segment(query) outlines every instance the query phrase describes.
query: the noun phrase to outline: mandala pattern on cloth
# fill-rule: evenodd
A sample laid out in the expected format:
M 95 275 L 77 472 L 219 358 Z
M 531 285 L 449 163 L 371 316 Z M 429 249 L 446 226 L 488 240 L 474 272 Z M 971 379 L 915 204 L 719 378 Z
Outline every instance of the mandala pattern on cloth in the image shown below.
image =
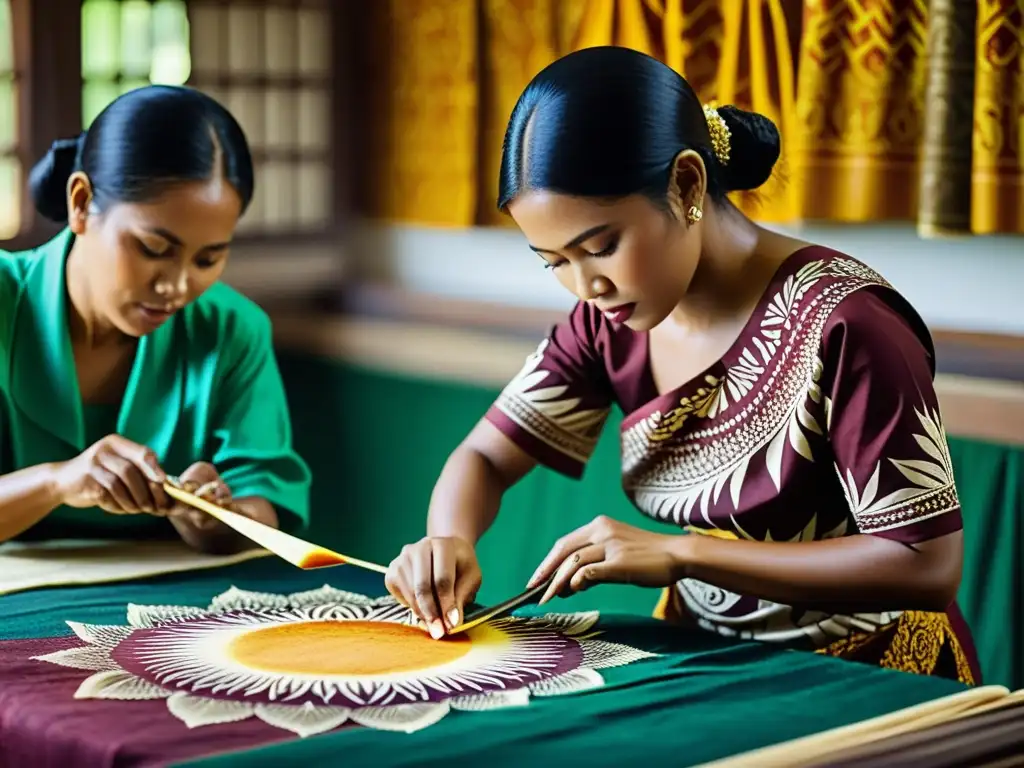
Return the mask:
M 416 625 L 416 617 L 390 597 L 374 598 L 325 586 L 311 591 L 285 595 L 230 589 L 213 599 L 209 607 L 128 605 L 126 625 L 92 625 L 66 622 L 86 645 L 33 657 L 40 661 L 94 672 L 80 684 L 74 698 L 129 700 L 166 699 L 168 711 L 191 728 L 241 721 L 253 717 L 303 737 L 335 729 L 345 724 L 410 733 L 436 723 L 453 710 L 478 711 L 529 705 L 530 697 L 579 693 L 601 687 L 605 682 L 598 669 L 629 664 L 658 654 L 596 638 L 597 612 L 501 618 L 445 640 L 435 641 Z

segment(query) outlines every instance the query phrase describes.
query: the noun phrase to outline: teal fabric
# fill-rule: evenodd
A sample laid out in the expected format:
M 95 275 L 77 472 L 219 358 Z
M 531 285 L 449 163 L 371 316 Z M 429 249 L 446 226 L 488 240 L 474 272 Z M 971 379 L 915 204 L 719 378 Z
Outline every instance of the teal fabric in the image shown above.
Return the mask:
M 85 444 L 90 445 L 110 434 L 115 433 L 120 405 L 104 404 L 83 404 L 83 411 Z
M 282 350 L 279 355 L 291 407 L 298 451 L 310 462 L 314 474 L 312 536 L 342 552 L 387 564 L 404 544 L 422 536 L 431 489 L 447 456 L 488 408 L 498 391 L 455 383 L 443 383 L 381 373 Z M 961 605 L 974 633 L 986 682 L 1024 688 L 1024 620 L 1021 522 L 1024 518 L 1024 449 L 949 438 L 964 512 L 966 550 Z M 496 524 L 481 543 L 479 552 L 485 577 L 480 599 L 491 603 L 518 592 L 556 538 L 602 513 L 654 531 L 659 527 L 630 506 L 621 489 L 618 432 L 621 414 L 614 412 L 580 483 L 538 468 L 508 495 Z M 622 586 L 602 586 L 563 602 L 565 610 L 597 609 L 643 614 L 652 610 L 658 598 L 656 591 Z
M 350 729 L 190 762 L 194 766 L 266 766 L 322 764 L 392 766 L 466 764 L 467 759 L 493 765 L 522 765 L 527 759 L 550 765 L 574 757 L 592 765 L 617 765 L 641 759 L 663 765 L 692 765 L 845 725 L 963 690 L 958 683 L 906 674 L 802 652 L 784 651 L 757 644 L 731 642 L 706 633 L 687 633 L 648 618 L 617 615 L 601 619 L 603 638 L 663 654 L 658 658 L 601 671 L 608 685 L 598 691 L 572 696 L 534 699 L 528 707 L 484 713 L 451 713 L 438 724 L 411 735 L 364 729 Z M 127 603 L 207 606 L 213 597 L 231 587 L 277 593 L 301 592 L 328 583 L 337 588 L 375 595 L 384 593 L 381 576 L 349 567 L 303 573 L 280 560 L 252 561 L 223 569 L 160 577 L 128 583 L 42 590 L 0 597 L 0 640 L 71 634 L 65 620 L 94 624 L 124 624 Z
M 973 441 L 950 439 L 950 449 L 964 513 L 965 564 L 960 592 L 961 607 L 974 633 L 985 682 L 1005 685 L 1014 689 L 1024 688 L 1024 535 L 1024 450 Z
M 310 465 L 315 479 L 312 490 L 314 510 L 310 537 L 343 553 L 380 563 L 391 562 L 402 546 L 423 536 L 430 493 L 446 458 L 490 405 L 497 392 L 459 384 L 433 382 L 381 374 L 320 359 L 278 351 L 294 425 L 296 447 Z M 486 602 L 500 601 L 523 590 L 527 580 L 557 538 L 603 513 L 645 528 L 670 531 L 639 514 L 625 498 L 619 482 L 620 468 L 617 435 L 621 414 L 615 413 L 610 419 L 582 481 L 574 481 L 539 467 L 509 493 L 495 525 L 478 547 L 485 581 L 479 597 Z M 659 597 L 655 591 L 623 586 L 603 586 L 567 600 L 565 610 L 600 609 L 633 613 L 650 613 Z
M 141 338 L 114 426 L 117 433 L 152 450 L 169 473 L 179 474 L 198 460 L 214 463 L 236 496 L 262 496 L 279 507 L 284 527 L 300 529 L 308 518 L 309 471 L 291 446 L 291 427 L 283 388 L 273 349 L 270 322 L 264 310 L 226 285 L 217 283 L 161 327 Z M 69 460 L 89 446 L 67 321 L 66 261 L 75 237 L 68 229 L 37 249 L 13 254 L 0 253 L 0 474 L 39 464 Z M 144 536 L 170 532 L 167 522 L 153 517 L 104 515 L 95 510 L 59 507 L 23 538 Z

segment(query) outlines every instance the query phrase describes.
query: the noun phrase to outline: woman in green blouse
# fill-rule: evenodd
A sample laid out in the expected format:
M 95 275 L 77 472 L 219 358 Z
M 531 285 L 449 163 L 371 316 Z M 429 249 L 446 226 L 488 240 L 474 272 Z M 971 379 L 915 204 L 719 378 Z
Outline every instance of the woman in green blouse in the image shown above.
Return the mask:
M 254 194 L 252 162 L 244 134 L 234 118 L 214 100 L 192 89 L 152 86 L 127 93 L 111 104 L 79 139 L 57 142 L 32 172 L 29 183 L 39 213 L 68 227 L 35 251 L 0 255 L 0 542 L 17 538 L 156 538 L 175 533 L 201 552 L 228 552 L 246 546 L 239 536 L 205 514 L 181 507 L 162 491 L 165 473 L 173 473 L 205 497 L 269 525 L 294 530 L 308 521 L 309 470 L 292 448 L 289 414 L 272 346 L 270 320 L 256 305 L 220 282 L 236 225 Z

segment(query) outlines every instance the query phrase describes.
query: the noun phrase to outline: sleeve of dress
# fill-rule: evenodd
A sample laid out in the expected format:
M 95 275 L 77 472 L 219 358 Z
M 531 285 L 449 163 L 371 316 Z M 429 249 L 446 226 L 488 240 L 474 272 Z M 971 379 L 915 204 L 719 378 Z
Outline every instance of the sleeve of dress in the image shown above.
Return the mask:
M 11 426 L 8 422 L 8 410 L 10 406 L 8 401 L 11 343 L 14 316 L 17 304 L 18 283 L 12 270 L 9 254 L 0 251 L 0 475 L 9 472 L 12 461 L 10 444 L 11 436 Z
M 581 301 L 566 320 L 556 326 L 501 393 L 486 415 L 487 419 L 518 446 L 541 464 L 570 477 L 579 479 L 596 445 L 614 400 L 598 339 L 601 319 L 592 308 Z
M 859 532 L 914 543 L 936 538 L 963 528 L 954 474 L 933 382 L 934 364 L 930 338 L 922 323 L 918 329 L 896 309 L 898 298 L 891 305 L 873 290 L 859 290 L 844 300 L 833 312 L 824 331 L 821 382 L 825 398 L 827 428 L 836 468 Z
M 232 349 L 230 365 L 220 377 L 212 426 L 212 461 L 235 497 L 260 497 L 272 503 L 278 511 L 280 528 L 295 533 L 309 524 L 309 496 L 311 481 L 309 468 L 292 447 L 291 423 L 284 387 L 273 351 L 270 319 L 261 311 L 246 319 L 247 331 L 226 342 Z

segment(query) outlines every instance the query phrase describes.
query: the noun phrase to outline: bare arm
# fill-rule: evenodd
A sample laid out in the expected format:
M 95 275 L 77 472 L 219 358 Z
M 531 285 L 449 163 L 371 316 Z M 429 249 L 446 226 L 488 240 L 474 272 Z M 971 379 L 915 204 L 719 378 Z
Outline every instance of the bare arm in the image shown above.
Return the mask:
M 682 575 L 700 580 L 731 591 L 786 604 L 841 610 L 869 611 L 910 610 L 943 611 L 953 601 L 960 583 L 963 553 L 962 532 L 958 531 L 912 546 L 878 536 L 858 535 L 822 541 L 795 543 L 728 540 L 698 535 L 677 537 L 676 545 Z
M 536 461 L 523 451 L 488 421 L 482 419 L 448 459 L 433 490 L 429 510 L 427 528 L 429 537 L 458 537 L 474 546 L 496 519 L 502 497 L 506 491 L 520 480 L 536 465 Z
M 558 571 L 542 602 L 570 587 L 574 592 L 599 583 L 621 583 L 651 587 L 666 587 L 684 578 L 693 578 L 739 594 L 791 605 L 831 612 L 877 612 L 891 610 L 944 611 L 955 597 L 960 582 L 962 561 L 962 535 L 959 531 L 911 546 L 878 536 L 860 534 L 841 538 L 799 543 L 734 540 L 696 534 L 657 534 L 602 516 L 560 539 L 538 568 L 530 584 L 536 584 Z
M 458 624 L 465 604 L 473 599 L 481 584 L 482 577 L 475 553 L 475 545 L 496 519 L 503 494 L 535 466 L 535 462 L 487 420 L 481 420 L 448 459 L 433 490 L 429 508 L 426 537 L 413 544 L 407 545 L 389 567 L 385 582 L 389 592 L 418 615 L 436 639 Z
M 30 528 L 44 518 L 54 509 L 61 504 L 54 464 L 42 464 L 0 476 L 0 542 L 9 540 Z

